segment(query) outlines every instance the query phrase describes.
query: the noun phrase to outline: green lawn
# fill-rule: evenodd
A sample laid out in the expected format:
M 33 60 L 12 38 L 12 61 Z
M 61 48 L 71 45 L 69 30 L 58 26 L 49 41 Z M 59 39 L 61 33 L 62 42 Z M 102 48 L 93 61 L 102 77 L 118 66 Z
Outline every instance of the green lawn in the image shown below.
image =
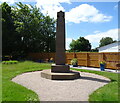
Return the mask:
M 0 103 L 2 102 L 2 63 L 0 63 Z
M 118 101 L 118 83 L 120 83 L 119 79 L 118 78 L 118 74 L 117 73 L 107 72 L 95 71 L 87 70 L 73 69 L 71 70 L 77 70 L 83 72 L 87 72 L 96 74 L 101 75 L 110 79 L 111 79 L 111 82 L 108 84 L 98 89 L 89 96 L 89 101 Z
M 22 73 L 27 72 L 41 70 L 45 69 L 49 69 L 51 64 L 47 64 L 43 63 L 42 64 L 29 61 L 24 61 L 26 62 L 21 62 L 17 64 L 3 64 L 2 67 L 2 100 L 5 101 L 39 101 L 37 94 L 36 95 L 33 91 L 26 89 L 26 88 L 11 81 L 12 78 Z
M 3 101 L 39 101 L 37 94 L 36 95 L 33 91 L 29 90 L 26 88 L 11 81 L 12 78 L 22 73 L 27 72 L 41 70 L 46 69 L 50 69 L 51 64 L 45 63 L 37 63 L 29 61 L 24 61 L 26 62 L 20 62 L 17 64 L 3 64 L 2 67 L 2 80 L 3 78 L 2 84 L 3 82 L 2 87 L 3 93 L 2 97 Z M 97 74 L 102 75 L 111 79 L 111 83 L 108 84 L 103 87 L 100 88 L 90 95 L 89 101 L 118 101 L 118 97 L 117 99 L 118 93 L 118 86 L 117 88 L 118 82 L 118 75 L 114 73 L 106 72 L 93 71 L 85 70 L 79 70 L 82 72 L 88 72 Z M 77 68 L 76 70 L 78 70 Z

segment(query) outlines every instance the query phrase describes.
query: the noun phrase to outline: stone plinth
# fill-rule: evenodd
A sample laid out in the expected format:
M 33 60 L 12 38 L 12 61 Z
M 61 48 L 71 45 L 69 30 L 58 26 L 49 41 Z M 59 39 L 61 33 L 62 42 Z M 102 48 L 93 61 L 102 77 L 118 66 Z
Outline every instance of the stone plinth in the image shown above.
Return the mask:
M 70 71 L 70 69 L 69 65 L 64 64 L 66 63 L 65 47 L 65 13 L 61 11 L 57 13 L 57 20 L 56 35 L 56 53 L 55 60 L 55 64 L 51 66 L 51 70 L 45 70 L 41 72 L 41 76 L 44 78 L 54 80 L 63 80 L 76 79 L 80 77 L 80 73 L 78 72 L 76 72 Z
M 80 78 L 80 73 L 78 72 L 70 71 L 67 73 L 57 73 L 51 72 L 50 68 L 49 70 L 44 70 L 41 72 L 41 76 L 44 78 L 54 80 L 71 80 L 75 79 Z
M 69 65 L 60 65 L 52 64 L 51 68 L 51 72 L 55 72 L 60 73 L 58 72 L 63 73 L 70 72 L 70 68 Z

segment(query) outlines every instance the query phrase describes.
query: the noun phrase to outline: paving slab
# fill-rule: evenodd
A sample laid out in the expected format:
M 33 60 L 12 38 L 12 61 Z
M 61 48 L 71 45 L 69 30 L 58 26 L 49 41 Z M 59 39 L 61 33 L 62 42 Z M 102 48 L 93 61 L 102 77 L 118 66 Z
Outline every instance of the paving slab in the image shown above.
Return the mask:
M 99 68 L 95 67 L 97 68 L 93 67 L 86 67 L 82 66 L 74 67 L 71 65 L 70 64 L 70 68 L 81 69 L 90 70 L 97 71 L 101 71 L 100 68 Z M 104 72 L 111 72 L 116 73 L 120 73 L 120 70 L 109 69 L 107 68 L 106 70 L 106 67 Z
M 12 79 L 12 81 L 17 83 L 23 86 L 36 92 L 39 97 L 41 101 L 88 101 L 89 96 L 92 92 L 101 87 L 105 85 L 111 81 L 108 78 L 98 75 L 90 73 L 82 72 L 80 72 L 81 76 L 79 79 L 73 80 L 51 80 L 40 77 L 41 71 L 35 71 L 37 72 L 32 72 L 24 73 L 20 75 L 19 75 Z

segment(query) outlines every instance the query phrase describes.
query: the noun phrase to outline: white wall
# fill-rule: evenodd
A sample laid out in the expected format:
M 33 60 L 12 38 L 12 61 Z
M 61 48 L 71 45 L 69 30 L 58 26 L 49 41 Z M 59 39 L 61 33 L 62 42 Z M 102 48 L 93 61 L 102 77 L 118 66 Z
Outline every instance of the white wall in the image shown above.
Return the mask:
M 116 43 L 114 43 L 104 46 L 100 48 L 99 47 L 99 52 L 119 52 L 120 50 L 120 42 L 118 43 L 117 41 Z M 118 45 L 119 44 L 119 47 Z

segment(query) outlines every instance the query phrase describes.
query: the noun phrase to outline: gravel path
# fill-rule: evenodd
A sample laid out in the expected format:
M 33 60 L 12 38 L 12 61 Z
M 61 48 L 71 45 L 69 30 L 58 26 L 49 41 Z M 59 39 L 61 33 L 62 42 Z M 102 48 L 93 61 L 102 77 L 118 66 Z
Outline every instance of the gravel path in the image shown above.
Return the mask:
M 110 80 L 106 78 L 105 77 L 90 73 L 81 72 L 81 77 L 79 79 L 73 80 L 51 80 L 43 78 L 40 75 L 41 71 L 35 71 L 37 72 L 32 72 L 26 73 L 19 75 L 11 80 L 30 89 L 37 93 L 41 101 L 88 101 L 89 96 L 92 92 L 106 84 L 110 82 Z

